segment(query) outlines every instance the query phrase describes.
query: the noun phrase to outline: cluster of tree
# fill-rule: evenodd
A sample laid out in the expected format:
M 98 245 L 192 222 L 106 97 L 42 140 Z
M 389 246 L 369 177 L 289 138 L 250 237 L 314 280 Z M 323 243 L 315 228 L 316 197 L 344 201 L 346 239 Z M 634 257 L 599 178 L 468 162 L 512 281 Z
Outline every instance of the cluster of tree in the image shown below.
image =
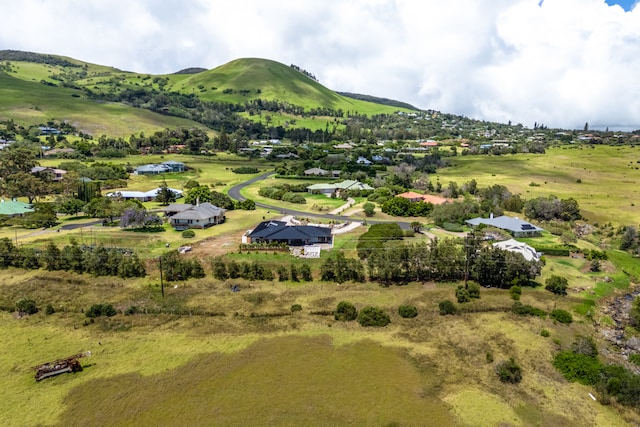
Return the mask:
M 205 272 L 200 262 L 197 258 L 185 259 L 181 258 L 177 250 L 175 250 L 164 254 L 160 258 L 160 268 L 164 279 L 168 281 L 178 281 L 187 280 L 191 278 L 201 278 L 205 277 Z
M 130 227 L 139 229 L 150 230 L 156 230 L 162 227 L 163 222 L 159 215 L 149 212 L 144 208 L 139 208 L 131 207 L 124 210 L 120 219 L 120 225 L 122 228 L 126 228 Z
M 306 189 L 304 185 L 296 185 L 292 186 L 287 184 L 280 185 L 269 187 L 262 187 L 259 191 L 259 195 L 275 200 L 280 200 L 291 203 L 301 204 L 305 204 L 306 200 L 299 190 L 306 193 Z
M 381 207 L 382 212 L 393 216 L 410 217 L 426 217 L 430 215 L 434 207 L 433 203 L 421 201 L 414 202 L 408 199 L 401 197 L 393 197 L 384 202 Z
M 290 67 L 295 70 L 301 72 L 301 73 L 315 81 L 318 81 L 314 74 L 311 73 L 294 64 L 291 64 Z
M 267 267 L 255 261 L 251 263 L 245 262 L 237 262 L 233 260 L 227 262 L 223 257 L 216 257 L 211 260 L 212 273 L 215 278 L 219 280 L 242 278 L 248 280 L 273 280 L 274 278 L 273 272 Z M 305 268 L 302 274 L 305 278 L 307 273 Z M 310 269 L 308 272 L 310 276 Z
M 640 376 L 620 365 L 613 364 L 605 365 L 598 358 L 598 352 L 595 344 L 590 337 L 578 336 L 570 349 L 564 350 L 555 355 L 553 363 L 557 370 L 561 372 L 567 380 L 594 386 L 599 395 L 599 400 L 604 403 L 608 403 L 614 400 L 623 405 L 637 408 L 640 403 Z
M 365 279 L 364 269 L 360 261 L 356 259 L 346 258 L 342 252 L 338 252 L 327 257 L 321 266 L 321 277 L 323 281 L 332 281 L 338 283 L 343 283 L 347 281 L 363 282 Z
M 157 131 L 148 137 L 142 132 L 138 135 L 130 135 L 129 142 L 131 149 L 136 150 L 143 148 L 149 148 L 151 152 L 162 152 L 170 147 L 185 146 L 180 152 L 191 154 L 200 154 L 201 150 L 206 147 L 209 141 L 209 137 L 205 131 L 199 128 L 178 128 L 176 129 L 166 129 L 161 131 Z
M 310 267 L 306 264 L 301 265 L 297 267 L 292 263 L 288 268 L 285 266 L 279 266 L 276 270 L 277 275 L 279 281 L 286 281 L 290 280 L 294 282 L 299 282 L 301 278 L 304 281 L 308 282 L 313 280 L 311 271 Z
M 92 246 L 80 245 L 72 238 L 70 244 L 60 249 L 52 242 L 48 243 L 43 250 L 37 250 L 33 248 L 16 248 L 8 238 L 0 239 L 0 268 L 15 267 L 29 269 L 35 269 L 44 268 L 50 271 L 71 271 L 77 273 L 87 273 L 99 276 L 117 276 L 122 278 L 135 277 L 142 277 L 146 275 L 144 265 L 137 255 L 130 250 L 126 250 L 119 248 L 106 248 L 101 245 L 96 247 Z
M 552 195 L 547 197 L 540 197 L 528 200 L 524 204 L 524 212 L 527 218 L 548 221 L 552 220 L 571 221 L 581 219 L 579 206 L 576 200 L 572 198 L 564 199 L 559 199 Z
M 227 195 L 211 189 L 207 186 L 199 185 L 188 190 L 184 198 L 184 202 L 190 204 L 204 203 L 207 202 L 213 205 L 226 210 L 235 210 L 235 202 Z

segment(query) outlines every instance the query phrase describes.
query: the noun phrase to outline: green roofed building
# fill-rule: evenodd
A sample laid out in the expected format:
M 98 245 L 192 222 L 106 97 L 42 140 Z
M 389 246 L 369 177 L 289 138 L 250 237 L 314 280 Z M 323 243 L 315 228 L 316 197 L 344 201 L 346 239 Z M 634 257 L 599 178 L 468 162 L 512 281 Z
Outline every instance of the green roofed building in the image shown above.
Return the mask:
M 321 184 L 315 184 L 307 187 L 308 193 L 317 193 L 330 195 L 336 193 L 336 194 L 343 190 L 375 190 L 367 184 L 358 181 L 352 180 L 346 180 L 339 183 Z
M 27 203 L 14 200 L 8 201 L 1 199 L 0 204 L 0 215 L 9 216 L 21 216 L 26 213 L 35 211 L 34 210 L 31 205 Z

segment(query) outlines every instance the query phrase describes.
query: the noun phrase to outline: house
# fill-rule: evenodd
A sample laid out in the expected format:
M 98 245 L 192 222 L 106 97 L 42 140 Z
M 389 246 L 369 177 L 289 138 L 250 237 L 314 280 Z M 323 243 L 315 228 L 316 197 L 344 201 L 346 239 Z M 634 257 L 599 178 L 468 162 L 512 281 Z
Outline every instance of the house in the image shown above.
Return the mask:
M 419 143 L 420 146 L 425 147 L 436 147 L 438 146 L 438 142 L 434 140 L 426 140 L 428 141 L 423 141 Z
M 134 175 L 153 175 L 166 173 L 171 172 L 171 168 L 163 164 L 148 164 L 146 165 L 140 166 L 134 170 Z
M 320 244 L 325 244 L 332 245 L 333 241 L 331 228 L 305 225 L 289 225 L 285 222 L 272 220 L 273 221 L 263 221 L 253 230 L 246 235 L 246 239 L 247 243 L 256 243 L 260 242 L 271 243 L 276 242 L 281 243 L 285 243 L 290 246 L 302 246 Z
M 329 172 L 323 169 L 319 168 L 311 168 L 304 171 L 305 176 L 325 176 L 329 174 Z
M 39 127 L 40 133 L 40 135 L 60 135 L 61 133 L 61 131 L 55 128 L 46 126 L 41 126 Z
M 537 252 L 534 248 L 525 243 L 512 239 L 508 240 L 494 243 L 493 246 L 494 247 L 512 252 L 519 253 L 528 261 L 540 261 L 541 253 Z
M 492 214 L 489 218 L 476 218 L 466 221 L 467 224 L 475 227 L 481 224 L 492 226 L 507 231 L 515 237 L 530 237 L 539 236 L 544 230 L 527 222 L 515 217 L 501 216 L 494 218 Z
M 402 197 L 408 199 L 413 202 L 424 201 L 422 202 L 430 203 L 434 205 L 440 205 L 451 201 L 446 198 L 438 197 L 440 196 L 420 194 L 415 192 L 410 191 L 396 195 L 396 197 Z
M 30 212 L 34 212 L 34 210 L 30 204 L 22 202 L 15 200 L 5 201 L 3 197 L 0 201 L 0 215 L 13 217 L 16 216 L 22 216 L 26 213 Z
M 61 182 L 67 172 L 66 170 L 59 169 L 55 168 L 36 166 L 31 169 L 31 173 L 36 174 L 51 174 L 51 180 L 54 182 Z
M 164 209 L 165 213 L 169 218 L 171 225 L 177 230 L 184 230 L 192 228 L 197 228 L 201 229 L 225 222 L 226 218 L 225 216 L 226 210 L 213 205 L 210 203 L 201 203 L 196 205 L 186 204 L 172 204 Z
M 184 163 L 176 161 L 170 160 L 162 163 L 162 165 L 166 166 L 170 168 L 170 172 L 184 172 L 186 168 Z
M 159 187 L 145 192 L 139 191 L 126 191 L 126 190 L 107 193 L 106 196 L 126 200 L 137 200 L 141 202 L 146 202 L 153 201 L 156 197 L 161 189 Z M 181 198 L 183 195 L 183 191 L 177 189 L 169 188 L 169 190 L 173 192 L 176 198 Z
M 75 150 L 72 148 L 56 148 L 45 151 L 44 154 L 46 156 L 55 156 L 60 155 L 73 153 Z
M 367 184 L 362 183 L 358 181 L 350 180 L 346 180 L 339 183 L 324 184 L 315 184 L 307 187 L 308 193 L 317 193 L 330 195 L 339 193 L 340 191 L 351 190 L 373 190 L 373 188 Z
M 368 166 L 372 164 L 372 161 L 371 161 L 366 158 L 360 155 L 356 161 L 357 164 L 364 165 Z
M 333 146 L 333 148 L 338 149 L 347 149 L 347 150 L 355 148 L 354 147 L 354 146 L 348 143 L 344 143 L 342 144 L 338 144 Z

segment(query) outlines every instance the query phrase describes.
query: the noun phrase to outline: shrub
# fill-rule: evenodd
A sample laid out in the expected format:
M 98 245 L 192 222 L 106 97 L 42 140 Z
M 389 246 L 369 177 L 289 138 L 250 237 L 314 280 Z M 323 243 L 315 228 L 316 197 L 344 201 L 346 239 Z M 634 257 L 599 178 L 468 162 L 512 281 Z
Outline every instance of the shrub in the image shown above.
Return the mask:
M 415 306 L 407 305 L 403 305 L 398 308 L 398 312 L 401 317 L 406 318 L 413 318 L 417 316 L 418 314 L 417 308 Z
M 632 354 L 630 354 L 628 358 L 630 362 L 634 363 L 636 365 L 640 366 L 640 354 L 636 353 Z
M 500 362 L 497 366 L 496 371 L 501 382 L 507 382 L 515 384 L 520 382 L 522 378 L 522 371 L 520 366 L 516 364 L 513 358 L 509 360 Z
M 133 315 L 139 312 L 139 310 L 137 306 L 129 306 L 124 312 L 125 315 Z
M 545 317 L 547 313 L 543 310 L 529 305 L 523 304 L 517 300 L 512 306 L 512 313 L 519 315 L 529 315 L 534 316 Z
M 540 332 L 540 335 L 545 338 L 550 336 L 550 332 L 548 330 L 544 329 L 543 328 Z
M 300 311 L 302 311 L 302 306 L 299 304 L 293 304 L 291 307 L 291 312 L 294 313 Z
M 490 364 L 491 363 L 493 363 L 494 359 L 493 354 L 489 351 L 487 351 L 486 354 L 486 362 Z
M 187 229 L 182 232 L 182 237 L 185 238 L 191 238 L 195 237 L 195 231 L 191 230 L 192 229 Z
M 456 314 L 457 310 L 453 302 L 449 300 L 444 300 L 439 303 L 439 311 L 440 315 L 451 315 Z
M 363 308 L 358 315 L 357 320 L 360 325 L 366 327 L 382 327 L 387 326 L 391 322 L 388 314 L 381 309 L 376 307 L 368 306 Z
M 21 314 L 25 314 L 29 315 L 37 313 L 38 309 L 34 300 L 26 298 L 23 298 L 16 302 L 16 310 Z
M 471 282 L 472 283 L 468 283 L 467 290 L 471 298 L 478 299 L 480 298 L 480 287 L 477 283 Z
M 597 358 L 581 354 L 577 354 L 572 351 L 567 350 L 558 353 L 554 358 L 553 365 L 568 381 L 576 381 L 582 384 L 588 385 L 592 385 L 597 383 L 600 377 L 600 373 L 602 369 L 602 365 Z
M 113 305 L 109 304 L 93 304 L 85 313 L 86 317 L 90 318 L 94 318 L 103 316 L 110 317 L 116 315 L 117 313 Z
M 521 293 L 522 292 L 521 287 L 517 285 L 512 285 L 509 291 L 512 299 L 516 301 L 517 301 L 520 299 Z
M 565 295 L 567 294 L 566 290 L 568 286 L 568 282 L 566 278 L 559 276 L 553 275 L 546 280 L 546 284 L 545 288 L 551 292 L 558 295 Z
M 349 302 L 345 301 L 341 301 L 337 306 L 334 316 L 335 320 L 342 321 L 353 321 L 358 317 L 358 313 L 354 305 Z
M 471 297 L 468 290 L 463 287 L 465 286 L 461 285 L 460 284 L 457 288 L 455 293 L 457 300 L 458 303 L 463 303 L 471 301 Z
M 550 317 L 555 320 L 559 322 L 559 323 L 568 324 L 572 323 L 573 321 L 572 315 L 568 311 L 560 309 L 555 309 L 550 313 Z
M 47 315 L 51 315 L 55 313 L 55 310 L 52 304 L 50 303 L 46 305 L 45 310 L 45 314 Z

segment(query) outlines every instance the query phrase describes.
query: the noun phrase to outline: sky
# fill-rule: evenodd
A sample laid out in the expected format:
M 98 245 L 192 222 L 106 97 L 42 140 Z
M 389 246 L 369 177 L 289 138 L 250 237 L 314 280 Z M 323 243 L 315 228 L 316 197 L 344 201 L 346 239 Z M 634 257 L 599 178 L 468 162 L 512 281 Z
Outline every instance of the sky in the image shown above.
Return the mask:
M 167 74 L 189 67 L 214 68 L 237 58 L 252 57 L 272 59 L 288 65 L 293 63 L 314 74 L 322 84 L 334 90 L 367 94 L 408 102 L 419 108 L 458 114 L 481 120 L 518 123 L 531 128 L 536 123 L 555 128 L 582 129 L 587 122 L 591 128 L 640 129 L 640 8 L 637 0 L 618 1 L 606 0 L 241 0 L 226 1 L 189 0 L 0 0 L 1 27 L 0 48 L 63 55 L 84 61 L 142 73 Z

